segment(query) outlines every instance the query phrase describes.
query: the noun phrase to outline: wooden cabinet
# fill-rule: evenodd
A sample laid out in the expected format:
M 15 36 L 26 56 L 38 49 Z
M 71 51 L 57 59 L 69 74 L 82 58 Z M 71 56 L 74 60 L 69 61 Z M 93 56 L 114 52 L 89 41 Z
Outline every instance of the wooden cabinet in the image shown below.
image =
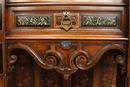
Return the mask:
M 67 1 L 59 0 L 1 0 L 1 13 L 0 48 L 0 87 L 130 87 L 129 84 L 130 73 L 129 66 L 129 51 L 130 47 L 129 42 L 129 1 L 125 0 L 87 0 L 71 0 L 73 1 L 65 0 Z

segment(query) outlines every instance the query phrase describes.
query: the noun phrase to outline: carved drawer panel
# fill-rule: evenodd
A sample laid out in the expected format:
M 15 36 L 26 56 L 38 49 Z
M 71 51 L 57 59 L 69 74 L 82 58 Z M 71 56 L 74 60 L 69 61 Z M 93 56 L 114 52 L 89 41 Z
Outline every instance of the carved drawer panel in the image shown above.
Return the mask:
M 126 32 L 126 24 L 125 19 L 126 21 L 125 15 L 126 17 L 125 11 L 126 13 L 126 8 L 124 7 L 109 7 L 109 6 L 104 8 L 101 6 L 94 7 L 90 6 L 59 6 L 50 6 L 50 8 L 47 7 L 49 6 L 39 6 L 33 7 L 35 6 L 28 7 L 25 5 L 16 8 L 15 5 L 11 4 L 6 5 L 8 6 L 12 6 L 8 9 L 9 16 L 10 15 L 8 18 L 8 22 L 9 26 L 7 26 L 7 38 L 16 38 L 20 36 L 24 38 L 24 36 L 33 37 L 33 35 L 38 35 L 34 37 L 38 37 L 36 38 L 42 37 L 44 40 L 45 38 L 43 37 L 51 38 L 53 38 L 52 35 L 57 37 L 55 38 L 60 38 L 59 35 L 61 35 L 65 36 L 66 39 L 71 36 L 75 36 L 75 38 L 80 35 L 84 35 L 86 38 L 90 36 L 97 35 L 106 35 L 106 37 L 111 37 L 115 38 L 116 37 L 121 38 L 125 38 L 128 36 L 125 36 Z M 93 9 L 93 10 L 90 9 L 94 8 Z

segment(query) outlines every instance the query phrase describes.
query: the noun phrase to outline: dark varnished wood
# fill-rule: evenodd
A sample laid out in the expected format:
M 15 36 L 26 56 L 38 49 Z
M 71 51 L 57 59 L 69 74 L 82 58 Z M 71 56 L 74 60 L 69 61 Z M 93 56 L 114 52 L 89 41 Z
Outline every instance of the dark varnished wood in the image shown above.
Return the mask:
M 94 87 L 102 87 L 106 86 L 111 87 L 130 87 L 129 82 L 130 75 L 129 62 L 129 58 L 130 56 L 129 51 L 130 47 L 129 42 L 130 41 L 128 16 L 129 12 L 129 0 L 103 0 L 105 1 L 97 0 L 82 0 L 74 1 L 76 0 L 67 1 L 63 1 L 59 0 L 55 1 L 45 0 L 0 0 L 2 3 L 2 29 L 0 32 L 0 44 L 2 44 L 3 56 L 2 55 L 3 65 L 3 72 L 0 76 L 0 87 L 26 87 L 24 86 L 33 87 Z M 18 26 L 17 16 L 38 16 L 36 17 L 45 16 L 50 16 L 51 22 L 49 26 L 39 26 L 35 25 L 31 26 L 30 25 L 26 26 Z M 116 22 L 113 26 L 101 26 L 99 22 L 97 26 L 89 25 L 82 25 L 83 16 L 100 17 L 106 18 L 110 16 L 115 18 Z M 63 12 L 70 13 L 70 17 L 63 18 Z M 73 21 L 72 26 L 66 30 L 63 28 Z M 72 16 L 72 20 L 70 19 Z

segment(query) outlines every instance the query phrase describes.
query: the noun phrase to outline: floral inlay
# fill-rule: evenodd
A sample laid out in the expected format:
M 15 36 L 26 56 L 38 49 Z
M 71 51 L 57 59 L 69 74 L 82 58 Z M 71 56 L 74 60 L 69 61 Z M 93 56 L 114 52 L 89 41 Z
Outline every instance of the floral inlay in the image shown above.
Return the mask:
M 103 62 L 104 66 L 103 67 L 103 71 L 104 75 L 103 73 L 103 80 L 102 78 L 103 82 L 103 87 L 116 87 L 116 83 L 117 69 L 117 64 L 115 60 L 114 61 L 114 56 L 107 56 L 105 60 Z

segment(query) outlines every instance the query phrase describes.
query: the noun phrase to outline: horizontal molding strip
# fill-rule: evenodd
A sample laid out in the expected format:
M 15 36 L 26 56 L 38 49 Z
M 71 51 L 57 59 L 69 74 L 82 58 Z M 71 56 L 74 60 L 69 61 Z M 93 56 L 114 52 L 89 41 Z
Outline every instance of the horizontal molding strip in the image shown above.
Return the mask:
M 68 35 L 64 36 L 63 34 L 63 36 L 59 35 L 34 35 L 36 36 L 32 35 L 27 35 L 29 36 L 25 35 L 10 35 L 12 36 L 8 36 L 4 39 L 8 40 L 12 40 L 10 39 L 16 40 L 14 39 L 18 40 L 19 39 L 23 40 L 23 39 L 25 40 L 30 39 L 28 40 L 34 39 L 32 40 L 36 39 L 37 40 L 46 39 L 44 40 L 49 39 L 47 40 L 52 39 L 54 40 L 57 39 L 72 40 L 96 40 L 94 41 L 99 40 L 105 40 L 105 41 L 109 40 L 113 41 L 114 39 L 114 41 L 121 40 L 126 41 L 129 39 L 127 37 L 117 36 L 107 35 L 109 36 L 105 35 L 97 35 L 93 36 L 95 35 L 91 36 L 81 35 L 80 36 L 76 35 Z
M 63 6 L 126 6 L 129 4 L 125 3 L 117 2 L 119 3 L 110 2 L 112 3 L 108 2 L 110 3 L 104 2 L 69 2 L 55 1 L 45 1 L 43 2 L 10 2 L 6 3 L 6 6 L 44 6 L 42 5 L 47 6 L 58 6 L 56 5 Z

